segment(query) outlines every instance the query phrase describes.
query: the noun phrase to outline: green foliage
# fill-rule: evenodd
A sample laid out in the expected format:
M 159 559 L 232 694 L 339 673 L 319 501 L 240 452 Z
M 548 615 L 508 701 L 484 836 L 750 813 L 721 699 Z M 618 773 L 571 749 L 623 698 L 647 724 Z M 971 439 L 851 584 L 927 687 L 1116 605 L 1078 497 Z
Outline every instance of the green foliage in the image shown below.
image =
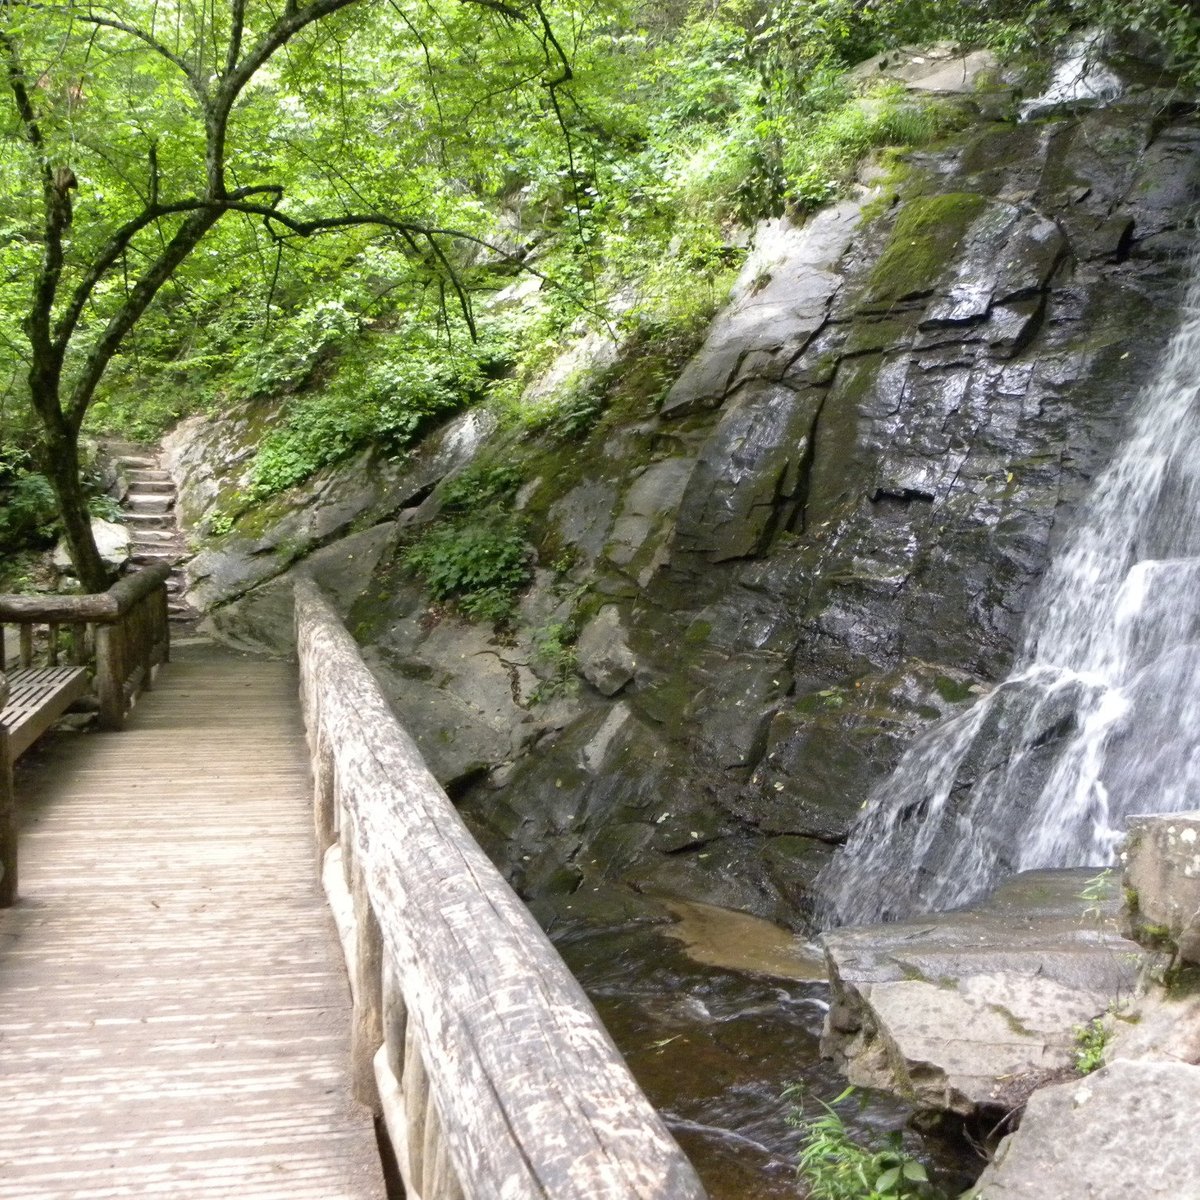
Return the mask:
M 545 433 L 556 439 L 565 440 L 577 438 L 588 432 L 600 417 L 606 401 L 605 372 L 581 375 L 562 384 L 549 395 L 533 403 L 526 401 L 511 407 L 506 416 L 532 433 Z
M 1032 3 L 1005 3 L 988 8 L 986 18 L 980 22 L 977 40 L 989 43 L 1008 56 L 1024 55 L 1036 61 L 1045 61 L 1047 52 L 1082 31 L 1094 31 L 1114 38 L 1117 44 L 1129 45 L 1132 37 L 1157 49 L 1170 69 L 1178 73 L 1182 83 L 1193 86 L 1200 81 L 1200 17 L 1194 5 L 1176 0 L 1036 0 Z
M 435 600 L 453 601 L 460 611 L 472 618 L 497 622 L 507 619 L 513 611 L 517 595 L 531 579 L 530 553 L 523 524 L 509 513 L 491 517 L 470 517 L 437 524 L 428 529 L 403 555 L 407 565 L 419 575 Z
M 208 533 L 214 537 L 223 537 L 231 531 L 237 519 L 236 513 L 227 509 L 216 512 L 208 521 Z
M 281 426 L 265 436 L 252 466 L 251 498 L 264 499 L 308 478 L 315 471 L 370 443 L 394 455 L 413 441 L 432 421 L 467 405 L 482 395 L 488 375 L 503 352 L 503 337 L 440 345 L 427 328 L 412 326 L 359 338 L 339 360 L 326 385 L 297 394 L 285 407 Z
M 44 476 L 33 469 L 27 452 L 11 447 L 0 447 L 0 551 L 9 556 L 21 549 L 45 546 L 52 542 L 56 534 L 57 522 L 55 498 L 49 482 Z
M 551 621 L 533 630 L 532 635 L 536 664 L 545 671 L 546 676 L 539 685 L 534 698 L 541 703 L 555 696 L 573 690 L 577 685 L 576 673 L 578 660 L 575 644 L 579 632 L 574 621 Z
M 521 483 L 521 472 L 516 466 L 479 463 L 473 465 L 448 481 L 442 487 L 440 495 L 443 508 L 451 512 L 469 512 L 478 511 L 488 506 L 507 502 L 512 499 Z
M 223 214 L 123 339 L 101 380 L 87 420 L 91 429 L 150 439 L 181 416 L 267 396 L 282 409 L 254 464 L 250 499 L 262 500 L 368 444 L 396 454 L 443 416 L 492 394 L 511 401 L 569 342 L 590 328 L 687 343 L 722 304 L 743 256 L 741 227 L 765 215 L 809 210 L 843 191 L 864 156 L 882 148 L 923 145 L 954 126 L 952 111 L 886 87 L 858 95 L 845 82 L 844 67 L 880 49 L 936 37 L 1041 51 L 1088 25 L 1159 42 L 1189 77 L 1200 62 L 1200 16 L 1180 0 L 776 0 L 662 7 L 638 0 L 539 9 L 539 20 L 518 20 L 509 6 L 442 0 L 357 0 L 287 44 L 234 107 L 228 137 L 229 185 L 269 184 L 279 211 L 298 221 L 356 210 L 412 219 L 508 248 L 351 225 L 325 237 L 286 236 L 246 213 Z M 203 126 L 183 71 L 149 42 L 92 20 L 100 10 L 17 1 L 5 8 L 5 30 L 19 48 L 46 139 L 43 156 L 24 135 L 9 98 L 0 133 L 0 391 L 27 413 L 29 349 L 23 319 L 43 252 L 42 159 L 74 170 L 73 215 L 61 276 L 65 297 L 153 193 L 166 202 L 195 195 L 205 176 Z M 89 295 L 62 367 L 67 386 L 182 219 L 171 212 L 141 225 Z M 171 20 L 170 54 L 209 77 L 233 11 L 181 8 Z M 608 393 L 585 381 L 525 416 L 554 437 L 579 437 L 601 418 Z M 519 258 L 554 282 L 514 311 L 481 313 L 476 344 L 462 307 L 511 283 Z M 165 28 L 156 0 L 122 0 L 122 22 Z M 248 47 L 271 20 L 269 8 L 251 6 Z
M 1074 1027 L 1074 1065 L 1081 1074 L 1091 1073 L 1103 1065 L 1104 1052 L 1110 1037 L 1111 1031 L 1102 1017 L 1096 1017 L 1086 1024 Z
M 123 522 L 124 514 L 120 502 L 113 496 L 105 492 L 94 492 L 88 499 L 88 509 L 92 516 L 109 522 L 118 523 Z
M 1087 902 L 1088 906 L 1084 911 L 1084 917 L 1093 917 L 1098 918 L 1101 914 L 1101 906 L 1115 895 L 1116 882 L 1112 868 L 1105 868 L 1094 876 L 1088 879 L 1079 894 L 1079 898 Z
M 810 1200 L 896 1200 L 901 1197 L 933 1200 L 942 1194 L 930 1183 L 925 1166 L 904 1151 L 899 1132 L 890 1133 L 882 1147 L 866 1147 L 853 1138 L 836 1106 L 849 1100 L 854 1095 L 854 1088 L 847 1088 L 830 1104 L 817 1100 L 822 1113 L 811 1120 L 805 1119 L 801 1105 L 796 1105 L 788 1119 L 804 1131 L 798 1161 L 798 1172 Z M 799 1085 L 784 1092 L 785 1099 L 803 1100 L 803 1089 Z

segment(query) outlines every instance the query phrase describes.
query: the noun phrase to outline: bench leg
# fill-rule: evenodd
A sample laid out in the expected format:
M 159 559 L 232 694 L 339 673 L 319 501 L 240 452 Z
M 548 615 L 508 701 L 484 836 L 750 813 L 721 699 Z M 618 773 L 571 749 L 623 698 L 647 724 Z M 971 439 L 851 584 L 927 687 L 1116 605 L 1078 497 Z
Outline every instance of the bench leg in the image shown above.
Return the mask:
M 0 908 L 9 907 L 15 903 L 17 895 L 18 871 L 18 824 L 13 779 L 13 766 L 7 734 L 0 730 Z

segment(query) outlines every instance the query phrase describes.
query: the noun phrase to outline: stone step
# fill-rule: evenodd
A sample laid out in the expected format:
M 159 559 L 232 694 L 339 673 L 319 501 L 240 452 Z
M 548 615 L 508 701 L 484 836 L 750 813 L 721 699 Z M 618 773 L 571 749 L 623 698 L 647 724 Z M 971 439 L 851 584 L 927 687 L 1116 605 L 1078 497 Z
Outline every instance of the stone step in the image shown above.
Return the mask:
M 134 512 L 127 510 L 123 513 L 123 521 L 133 529 L 155 530 L 160 529 L 174 531 L 174 521 L 168 512 L 156 513 Z
M 162 563 L 170 564 L 173 569 L 166 582 L 169 618 L 174 622 L 188 622 L 196 620 L 200 614 L 186 601 L 186 581 L 179 564 L 189 556 L 174 510 L 177 493 L 172 477 L 162 466 L 160 456 L 146 448 L 128 443 L 110 443 L 109 448 L 128 482 L 129 490 L 123 504 L 123 517 L 130 533 L 130 567 L 137 568 Z
M 126 499 L 126 503 L 133 513 L 150 514 L 164 514 L 170 511 L 174 504 L 174 495 L 136 495 L 131 493 Z

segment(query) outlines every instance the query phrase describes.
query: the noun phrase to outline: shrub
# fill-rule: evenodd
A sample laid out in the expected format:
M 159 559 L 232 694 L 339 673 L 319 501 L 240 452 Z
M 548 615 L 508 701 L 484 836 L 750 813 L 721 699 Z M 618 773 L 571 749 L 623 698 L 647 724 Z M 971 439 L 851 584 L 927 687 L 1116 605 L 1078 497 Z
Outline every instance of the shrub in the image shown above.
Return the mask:
M 522 481 L 520 471 L 512 465 L 473 465 L 446 483 L 442 490 L 441 497 L 444 510 L 456 512 L 466 512 L 478 510 L 490 504 L 494 504 L 511 499 Z
M 847 1088 L 830 1104 L 818 1100 L 823 1113 L 814 1120 L 805 1121 L 800 1106 L 787 1119 L 804 1130 L 798 1161 L 798 1174 L 804 1183 L 810 1200 L 899 1200 L 903 1198 L 934 1200 L 941 1194 L 930 1182 L 924 1165 L 904 1151 L 899 1131 L 889 1134 L 883 1147 L 871 1148 L 854 1140 L 835 1106 L 849 1099 L 854 1093 L 854 1088 Z M 799 1088 L 786 1091 L 785 1098 L 799 1096 Z
M 519 591 L 525 587 L 531 577 L 530 550 L 525 540 L 523 525 L 509 514 L 496 518 L 469 518 L 437 525 L 427 531 L 404 553 L 405 562 L 420 576 L 434 599 L 451 601 L 467 616 L 480 620 L 502 621 L 511 615 Z
M 9 552 L 22 548 L 46 545 L 56 536 L 57 508 L 54 494 L 47 477 L 32 469 L 27 452 L 12 449 L 0 452 L 0 546 Z
M 1074 1027 L 1074 1065 L 1081 1074 L 1089 1074 L 1103 1065 L 1104 1052 L 1110 1037 L 1110 1031 L 1102 1017 L 1096 1017 L 1086 1024 Z

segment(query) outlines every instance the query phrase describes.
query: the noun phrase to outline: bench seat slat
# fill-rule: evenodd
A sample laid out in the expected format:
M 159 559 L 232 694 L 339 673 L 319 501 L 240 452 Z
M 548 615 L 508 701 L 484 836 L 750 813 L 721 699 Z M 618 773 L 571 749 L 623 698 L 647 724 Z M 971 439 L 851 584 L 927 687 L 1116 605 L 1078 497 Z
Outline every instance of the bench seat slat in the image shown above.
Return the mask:
M 25 668 L 14 672 L 8 677 L 11 693 L 8 701 L 0 714 L 0 726 L 8 736 L 10 757 L 15 760 L 59 717 L 88 690 L 88 674 L 82 667 Z

